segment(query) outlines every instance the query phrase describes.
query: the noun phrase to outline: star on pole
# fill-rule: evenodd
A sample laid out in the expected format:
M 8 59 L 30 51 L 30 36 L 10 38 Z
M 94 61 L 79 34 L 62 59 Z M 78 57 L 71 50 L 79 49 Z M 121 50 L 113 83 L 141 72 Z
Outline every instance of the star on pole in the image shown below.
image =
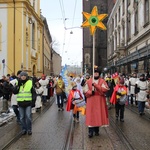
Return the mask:
M 82 27 L 89 27 L 91 35 L 92 35 L 94 34 L 97 27 L 103 30 L 106 30 L 107 29 L 103 23 L 101 22 L 109 15 L 105 14 L 98 14 L 97 6 L 93 6 L 95 7 L 93 8 L 91 14 L 90 14 L 86 12 L 82 12 L 82 13 L 86 19 L 81 26 Z

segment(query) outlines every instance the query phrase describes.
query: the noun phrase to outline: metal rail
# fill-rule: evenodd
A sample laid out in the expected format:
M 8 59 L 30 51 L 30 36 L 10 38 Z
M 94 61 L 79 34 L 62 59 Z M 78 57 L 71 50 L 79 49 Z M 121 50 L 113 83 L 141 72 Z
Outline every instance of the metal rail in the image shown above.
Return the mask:
M 2 150 L 6 150 L 14 143 L 18 140 L 20 140 L 18 139 L 22 136 L 21 131 L 17 134 L 16 133 L 16 137 L 15 135 L 10 141 L 9 140 L 7 144 L 5 144 L 5 145 L 2 149 Z M 54 101 L 54 97 L 50 102 L 50 104 L 49 104 L 41 111 L 40 115 L 37 115 L 32 122 L 33 123 L 41 116 L 51 107 Z

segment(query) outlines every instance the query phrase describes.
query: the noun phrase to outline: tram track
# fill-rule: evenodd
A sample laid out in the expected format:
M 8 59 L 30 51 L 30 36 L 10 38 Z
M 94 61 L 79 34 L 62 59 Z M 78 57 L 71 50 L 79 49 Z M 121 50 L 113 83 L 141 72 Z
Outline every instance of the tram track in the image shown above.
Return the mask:
M 112 115 L 110 113 L 109 117 L 110 115 L 109 119 L 110 121 L 110 125 L 114 130 L 118 136 L 121 141 L 124 145 L 127 150 L 134 150 L 135 148 L 134 146 L 133 148 L 132 142 L 130 140 L 125 134 L 122 130 L 120 126 L 116 123 L 116 121 Z M 139 115 L 137 108 L 138 107 L 132 106 L 126 106 L 126 110 L 127 109 L 136 114 Z M 149 121 L 150 121 L 150 114 L 146 113 L 146 114 L 142 116 L 143 118 Z M 110 138 L 109 136 L 110 140 L 112 140 L 111 137 Z
M 112 116 L 110 116 L 109 121 L 110 119 L 110 124 L 120 139 L 121 141 L 124 145 L 127 150 L 134 150 L 134 148 L 128 139 L 128 137 L 123 133 L 121 129 L 115 122 Z M 110 139 L 111 141 L 111 138 Z
M 2 150 L 6 150 L 13 144 L 18 141 L 21 136 L 22 136 L 21 131 L 18 131 L 18 134 L 17 134 L 10 140 L 2 147 Z M 40 114 L 35 116 L 32 121 L 32 123 L 36 122 L 36 120 L 44 114 L 52 105 L 55 100 L 54 97 L 45 108 L 44 106 L 44 108 L 40 113 Z
M 70 150 L 71 145 L 72 147 L 73 139 L 74 131 L 73 120 L 71 116 L 70 118 L 70 122 L 68 131 L 66 139 L 62 150 Z

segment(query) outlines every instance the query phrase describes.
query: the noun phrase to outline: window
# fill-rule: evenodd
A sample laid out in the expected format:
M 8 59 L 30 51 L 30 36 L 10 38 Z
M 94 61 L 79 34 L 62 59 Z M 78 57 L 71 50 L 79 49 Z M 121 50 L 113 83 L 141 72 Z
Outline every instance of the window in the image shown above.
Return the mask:
M 114 29 L 114 19 L 112 19 L 112 32 Z
M 134 9 L 135 7 L 135 15 L 134 19 L 135 23 L 134 22 L 135 34 L 134 32 L 135 36 L 138 32 L 138 2 L 134 2 L 134 7 L 135 5 Z
M 149 9 L 149 0 L 145 0 L 145 4 L 144 9 L 145 13 L 144 11 L 145 24 L 149 23 L 149 12 L 150 14 Z
M 35 10 L 35 0 L 33 0 L 33 7 Z
M 125 4 L 124 0 L 123 0 L 122 5 L 122 15 L 124 15 L 125 11 Z
M 114 35 L 112 38 L 112 49 L 111 54 L 113 54 L 114 50 Z
M 115 26 L 117 26 L 117 13 L 115 16 Z
M 130 4 L 130 0 L 127 0 L 127 6 L 131 5 Z
M 33 22 L 32 27 L 32 48 L 35 49 L 35 24 Z
M 118 44 L 120 48 L 120 26 L 118 29 Z
M 118 17 L 119 17 L 118 21 L 119 20 L 120 21 L 120 6 L 118 11 L 119 15 Z
M 128 13 L 127 22 L 127 32 L 128 30 L 127 34 L 128 42 L 130 40 L 131 36 L 131 15 L 132 14 Z

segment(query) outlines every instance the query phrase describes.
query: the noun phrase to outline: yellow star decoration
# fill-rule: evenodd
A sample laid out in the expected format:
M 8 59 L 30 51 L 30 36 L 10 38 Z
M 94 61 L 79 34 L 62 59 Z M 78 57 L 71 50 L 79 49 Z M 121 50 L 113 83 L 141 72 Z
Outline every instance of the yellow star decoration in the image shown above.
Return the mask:
M 94 6 L 94 8 L 92 10 L 91 14 L 90 14 L 86 12 L 82 12 L 82 13 L 86 19 L 86 21 L 84 21 L 81 27 L 89 27 L 91 35 L 92 35 L 94 34 L 97 27 L 98 27 L 103 30 L 106 30 L 106 28 L 104 24 L 101 22 L 109 15 L 105 14 L 102 14 L 98 15 L 98 13 L 97 6 Z

